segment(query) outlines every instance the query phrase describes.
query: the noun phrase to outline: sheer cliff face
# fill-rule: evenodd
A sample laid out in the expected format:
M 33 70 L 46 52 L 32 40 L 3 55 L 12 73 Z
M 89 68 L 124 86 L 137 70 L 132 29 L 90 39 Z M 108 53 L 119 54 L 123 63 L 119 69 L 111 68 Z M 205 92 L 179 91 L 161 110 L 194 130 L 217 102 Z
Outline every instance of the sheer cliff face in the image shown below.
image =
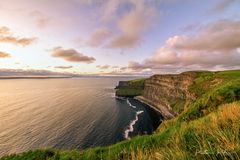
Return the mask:
M 190 93 L 188 89 L 189 87 L 193 82 L 196 76 L 195 73 L 190 72 L 186 72 L 178 75 L 155 75 L 146 80 L 145 83 L 143 96 L 142 98 L 150 104 L 160 110 L 163 114 L 167 118 L 171 118 L 184 110 L 184 108 L 188 102 L 196 98 L 194 94 Z
M 158 111 L 160 111 L 164 118 L 168 119 L 172 118 L 182 112 L 188 104 L 198 97 L 189 91 L 189 86 L 194 83 L 194 79 L 198 76 L 196 72 L 185 72 L 181 74 L 169 75 L 155 75 L 143 81 L 120 81 L 118 86 L 116 87 L 117 91 L 116 92 L 116 96 L 127 97 L 134 97 L 139 100 L 150 105 Z

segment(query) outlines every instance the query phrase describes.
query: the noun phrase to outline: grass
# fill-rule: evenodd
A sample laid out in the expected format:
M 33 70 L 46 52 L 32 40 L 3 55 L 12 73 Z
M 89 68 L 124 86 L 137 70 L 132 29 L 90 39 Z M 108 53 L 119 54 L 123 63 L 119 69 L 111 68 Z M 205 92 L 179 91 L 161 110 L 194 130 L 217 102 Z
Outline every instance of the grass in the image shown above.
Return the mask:
M 42 150 L 30 151 L 22 154 L 3 157 L 2 160 L 13 160 L 27 159 L 32 160 L 37 159 L 41 160 L 62 159 L 68 160 L 75 159 L 89 159 L 93 160 L 102 159 L 130 159 L 134 160 L 141 159 L 217 159 L 240 159 L 240 136 L 239 132 L 240 126 L 240 102 L 235 102 L 229 104 L 221 105 L 218 110 L 202 118 L 189 122 L 190 123 L 185 122 L 173 126 L 160 131 L 150 136 L 142 136 L 136 137 L 128 141 L 124 141 L 109 147 L 101 147 L 90 149 L 83 151 L 66 151 L 48 150 L 50 149 Z
M 126 87 L 120 87 L 118 90 L 117 88 L 116 94 L 117 96 L 124 97 L 133 97 L 138 96 L 143 94 L 144 88 L 144 84 L 146 79 L 144 78 L 139 78 L 141 79 L 137 79 L 129 81 L 128 80 L 129 85 L 126 89 Z
M 186 101 L 186 100 L 179 98 L 173 98 L 169 99 L 166 101 L 171 102 L 169 103 L 172 109 L 175 113 L 179 113 L 183 112 Z
M 47 149 L 31 151 L 24 153 L 3 157 L 2 160 L 19 160 L 23 159 L 36 160 L 56 159 L 67 160 L 76 159 L 89 160 L 98 160 L 102 159 L 110 160 L 114 159 L 119 160 L 144 160 L 165 159 L 178 160 L 185 159 L 189 160 L 202 159 L 211 159 L 216 160 L 223 159 L 240 159 L 240 71 L 237 70 L 233 71 L 214 72 L 202 71 L 197 71 L 197 76 L 193 83 L 188 90 L 198 95 L 197 100 L 193 101 L 187 106 L 181 114 L 173 119 L 165 121 L 161 124 L 154 134 L 150 135 L 140 136 L 135 137 L 130 140 L 123 141 L 108 147 L 102 147 L 92 148 L 81 151 L 64 151 Z M 181 104 L 180 100 L 172 101 L 172 106 L 175 106 L 177 111 L 178 107 L 176 104 Z
M 203 116 L 217 109 L 219 105 L 232 102 L 239 100 L 240 100 L 240 71 L 226 71 L 222 72 L 212 72 L 201 74 L 200 72 L 199 77 L 195 79 L 195 83 L 191 86 L 190 86 L 189 90 L 197 94 L 199 98 L 195 101 L 191 103 L 185 111 L 180 115 L 178 119 L 183 121 L 187 121 L 195 119 Z
M 176 153 L 180 159 L 224 159 L 224 158 L 228 159 L 230 158 L 235 159 L 239 159 L 240 153 L 240 136 L 239 132 L 240 126 L 240 102 L 235 102 L 230 104 L 221 105 L 218 110 L 204 117 L 188 122 L 183 122 L 178 125 L 174 125 L 175 132 L 171 139 L 169 140 L 170 146 L 159 151 L 159 154 L 166 158 L 176 159 Z M 165 131 L 165 130 L 159 132 L 161 133 Z
M 138 78 L 140 79 L 136 79 L 129 81 L 133 83 L 137 83 L 143 85 L 144 85 L 146 78 Z
M 116 91 L 116 95 L 122 97 L 131 97 L 138 96 L 143 94 L 143 89 L 119 89 Z

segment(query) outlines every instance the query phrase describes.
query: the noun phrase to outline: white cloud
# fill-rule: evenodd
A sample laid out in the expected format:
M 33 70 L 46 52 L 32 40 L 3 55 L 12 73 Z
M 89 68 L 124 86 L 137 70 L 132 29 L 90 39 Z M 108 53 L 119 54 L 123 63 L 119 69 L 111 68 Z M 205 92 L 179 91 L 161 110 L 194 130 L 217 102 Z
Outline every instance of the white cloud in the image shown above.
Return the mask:
M 15 36 L 11 33 L 9 28 L 4 26 L 2 27 L 0 27 L 0 43 L 9 43 L 18 45 L 25 46 L 29 45 L 37 41 L 37 38 L 35 37 L 28 38 L 24 37 L 19 37 Z
M 216 69 L 233 68 L 240 67 L 240 54 L 239 50 L 240 46 L 240 21 L 221 20 L 203 27 L 196 34 L 192 35 L 179 35 L 171 37 L 166 41 L 165 45 L 159 48 L 152 56 L 141 63 L 135 62 L 129 62 L 128 68 L 135 70 L 147 69 L 151 69 L 157 72 L 162 71 L 178 72 L 177 71 L 200 69 Z
M 119 18 L 117 22 L 117 26 L 120 32 L 120 34 L 113 38 L 109 44 L 108 43 L 107 47 L 112 48 L 132 48 L 138 46 L 141 41 L 141 37 L 144 32 L 150 27 L 152 23 L 152 19 L 155 15 L 155 11 L 154 7 L 149 5 L 143 1 L 131 1 L 132 6 L 131 10 L 125 13 Z

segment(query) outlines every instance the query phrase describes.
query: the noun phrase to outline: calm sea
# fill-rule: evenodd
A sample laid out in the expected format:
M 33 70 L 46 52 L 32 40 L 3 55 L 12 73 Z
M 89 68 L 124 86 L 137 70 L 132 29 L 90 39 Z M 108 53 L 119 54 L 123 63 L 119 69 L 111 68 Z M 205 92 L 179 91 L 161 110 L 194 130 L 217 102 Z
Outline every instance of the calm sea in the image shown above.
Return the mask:
M 0 156 L 12 153 L 16 153 L 38 148 L 46 148 L 50 147 L 62 149 L 83 149 L 88 147 L 109 145 L 125 139 L 128 139 L 138 134 L 150 134 L 154 129 L 154 118 L 144 104 L 132 99 L 121 100 L 114 97 L 114 88 L 120 80 L 128 80 L 132 78 L 121 78 L 80 78 L 58 79 L 16 79 L 0 80 Z

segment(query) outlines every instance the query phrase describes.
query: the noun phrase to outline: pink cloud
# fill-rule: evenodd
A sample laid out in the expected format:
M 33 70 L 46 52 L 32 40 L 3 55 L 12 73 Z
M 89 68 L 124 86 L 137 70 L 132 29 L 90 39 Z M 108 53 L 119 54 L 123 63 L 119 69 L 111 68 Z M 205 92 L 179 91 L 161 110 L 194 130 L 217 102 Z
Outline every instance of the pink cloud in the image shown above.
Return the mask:
M 72 62 L 76 62 L 89 63 L 93 63 L 96 59 L 94 57 L 90 57 L 83 54 L 73 49 L 64 49 L 61 47 L 57 47 L 52 50 L 52 56 L 57 58 L 61 58 L 67 61 Z
M 37 41 L 37 38 L 36 37 L 28 38 L 22 37 L 24 38 L 20 37 L 22 38 L 14 36 L 13 36 L 8 27 L 0 27 L 0 43 L 9 43 L 19 45 L 26 46 L 31 44 Z
M 0 58 L 8 58 L 12 56 L 8 53 L 0 51 Z

